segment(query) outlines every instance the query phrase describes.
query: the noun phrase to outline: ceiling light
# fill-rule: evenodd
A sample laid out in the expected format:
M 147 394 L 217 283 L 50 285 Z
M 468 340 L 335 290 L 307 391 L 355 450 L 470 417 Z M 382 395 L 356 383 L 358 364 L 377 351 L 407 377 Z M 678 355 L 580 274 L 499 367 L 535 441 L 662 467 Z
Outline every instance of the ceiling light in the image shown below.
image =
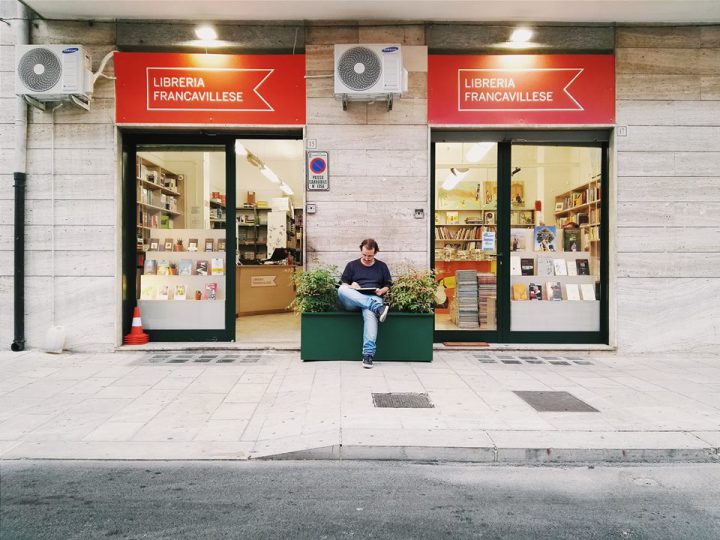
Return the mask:
M 452 190 L 469 172 L 469 168 L 451 168 L 449 174 L 446 179 L 442 185 L 442 189 L 447 190 Z
M 198 38 L 204 41 L 213 41 L 217 39 L 217 34 L 214 28 L 210 26 L 206 25 L 204 26 L 200 26 L 195 29 L 195 33 Z
M 476 163 L 481 161 L 495 145 L 495 143 L 489 142 L 479 142 L 481 143 L 476 143 L 471 146 L 466 153 L 465 158 L 470 163 Z
M 280 185 L 280 190 L 287 195 L 290 196 L 294 194 L 293 190 L 288 185 L 283 182 Z
M 264 163 L 256 156 L 250 152 L 248 150 L 246 157 L 247 161 L 251 164 L 261 169 L 264 167 Z
M 509 41 L 516 43 L 521 43 L 528 42 L 533 35 L 533 31 L 527 28 L 518 28 L 513 31 Z
M 248 155 L 248 151 L 244 146 L 239 140 L 235 140 L 235 153 L 238 155 L 246 157 Z
M 273 183 L 277 184 L 281 184 L 281 180 L 280 179 L 270 168 L 265 165 L 260 169 L 260 173 L 270 181 Z

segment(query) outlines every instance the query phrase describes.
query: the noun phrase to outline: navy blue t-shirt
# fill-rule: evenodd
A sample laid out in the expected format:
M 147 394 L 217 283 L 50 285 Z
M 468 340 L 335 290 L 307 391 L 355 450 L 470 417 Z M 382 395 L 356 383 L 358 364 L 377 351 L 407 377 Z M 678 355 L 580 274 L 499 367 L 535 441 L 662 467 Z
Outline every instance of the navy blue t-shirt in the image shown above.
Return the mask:
M 360 259 L 348 262 L 341 277 L 341 281 L 348 284 L 357 283 L 363 288 L 368 287 L 380 288 L 391 285 L 391 276 L 388 268 L 386 264 L 379 260 L 375 259 L 373 265 L 368 267 L 363 265 Z

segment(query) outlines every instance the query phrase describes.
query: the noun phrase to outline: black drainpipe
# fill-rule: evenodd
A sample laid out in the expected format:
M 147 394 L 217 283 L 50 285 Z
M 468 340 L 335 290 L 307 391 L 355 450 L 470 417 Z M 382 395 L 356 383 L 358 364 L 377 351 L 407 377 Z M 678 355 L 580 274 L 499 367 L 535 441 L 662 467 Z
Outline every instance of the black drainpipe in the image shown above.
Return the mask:
M 24 320 L 25 302 L 24 278 L 25 246 L 25 211 L 27 144 L 27 106 L 22 96 L 17 96 L 16 101 L 15 126 L 15 170 L 13 174 L 15 192 L 14 221 L 14 339 L 11 345 L 11 350 L 17 352 L 25 350 Z M 30 44 L 30 11 L 21 1 L 16 1 L 17 16 L 13 24 L 15 32 L 15 45 Z
M 14 230 L 14 339 L 10 350 L 17 352 L 24 350 L 25 346 L 24 325 L 24 310 L 25 300 L 24 281 L 25 229 L 24 225 L 25 217 L 25 204 L 26 172 L 14 172 L 15 203 Z

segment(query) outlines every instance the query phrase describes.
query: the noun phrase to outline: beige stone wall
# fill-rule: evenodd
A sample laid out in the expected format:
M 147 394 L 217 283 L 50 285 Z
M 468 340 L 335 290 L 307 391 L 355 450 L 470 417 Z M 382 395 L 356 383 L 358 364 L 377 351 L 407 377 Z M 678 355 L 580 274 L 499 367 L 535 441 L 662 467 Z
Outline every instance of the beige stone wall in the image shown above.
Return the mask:
M 716 293 L 720 283 L 720 26 L 616 28 L 618 126 L 627 126 L 627 137 L 615 137 L 612 222 L 613 325 L 615 340 L 621 351 L 716 350 L 720 342 L 720 306 Z M 307 71 L 307 139 L 316 139 L 318 149 L 330 152 L 331 190 L 307 194 L 307 201 L 317 203 L 317 214 L 307 216 L 308 265 L 329 264 L 340 266 L 357 255 L 359 240 L 370 235 L 379 240 L 382 258 L 395 269 L 405 262 L 421 268 L 429 265 L 429 149 L 427 119 L 427 29 L 421 25 L 376 26 L 344 25 L 305 28 Z M 119 159 L 114 117 L 114 85 L 109 79 L 99 79 L 90 113 L 66 105 L 52 115 L 33 110 L 29 113 L 26 281 L 26 335 L 29 347 L 40 347 L 51 321 L 52 301 L 56 308 L 55 323 L 66 327 L 70 349 L 110 349 L 119 342 Z M 387 43 L 402 43 L 411 90 L 388 112 L 383 104 L 351 103 L 347 112 L 333 96 L 333 43 Z M 0 345 L 7 348 L 12 340 L 14 90 L 13 33 L 5 24 L 0 24 Z M 37 21 L 32 29 L 33 43 L 81 43 L 90 48 L 95 68 L 117 41 L 115 24 Z M 14 15 L 14 0 L 0 0 L 2 16 Z M 55 174 L 54 220 L 51 200 L 53 167 Z M 423 209 L 426 217 L 419 221 L 412 216 L 417 208 Z M 51 275 L 54 234 L 55 278 Z
M 29 111 L 26 222 L 26 343 L 29 348 L 42 347 L 47 329 L 51 326 L 53 302 L 55 306 L 55 324 L 66 327 L 68 348 L 76 350 L 106 350 L 115 347 L 117 337 L 116 316 L 119 300 L 119 282 L 117 276 L 118 207 L 116 139 L 114 121 L 114 83 L 102 77 L 97 83 L 90 113 L 66 104 L 53 114 L 33 109 Z M 0 348 L 9 346 L 13 338 L 13 246 L 14 194 L 12 176 L 14 168 L 14 34 L 6 25 L 0 24 L 0 211 L 0 296 L 2 319 L 0 326 Z M 96 70 L 104 55 L 115 47 L 115 24 L 35 21 L 31 28 L 31 41 L 35 43 L 82 43 L 90 50 Z M 112 75 L 112 62 L 107 73 Z M 53 248 L 55 254 L 53 275 Z
M 422 268 L 429 266 L 428 226 L 429 220 L 429 133 L 426 120 L 427 98 L 427 49 L 425 45 L 425 31 L 423 25 L 372 27 L 348 25 L 333 27 L 310 27 L 306 33 L 307 97 L 307 139 L 317 139 L 317 149 L 329 151 L 330 175 L 330 191 L 307 193 L 307 201 L 317 203 L 317 214 L 307 216 L 307 259 L 310 266 L 321 264 L 336 265 L 341 271 L 347 261 L 358 257 L 360 240 L 374 236 L 381 248 L 380 259 L 388 263 L 392 271 L 406 264 Z M 350 103 L 347 112 L 333 96 L 334 43 L 399 43 L 403 46 L 404 62 L 409 72 L 409 92 L 388 111 L 384 103 Z M 424 219 L 414 219 L 414 209 L 424 209 Z
M 617 289 L 610 292 L 616 295 L 618 348 L 623 351 L 662 351 L 667 350 L 716 351 L 720 343 L 720 303 L 717 292 L 720 288 L 720 26 L 695 27 L 618 28 L 616 34 L 617 124 L 627 126 L 627 137 L 616 137 L 617 159 L 617 210 L 616 221 Z

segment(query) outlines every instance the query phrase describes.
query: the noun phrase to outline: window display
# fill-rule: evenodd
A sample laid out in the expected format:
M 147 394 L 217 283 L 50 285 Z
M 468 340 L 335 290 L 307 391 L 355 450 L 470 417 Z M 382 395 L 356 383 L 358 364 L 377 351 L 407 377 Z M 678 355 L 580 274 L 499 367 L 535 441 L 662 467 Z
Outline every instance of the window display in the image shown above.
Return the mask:
M 435 145 L 434 269 L 440 293 L 436 309 L 436 331 L 492 331 L 485 339 L 513 340 L 513 332 L 537 332 L 538 336 L 526 335 L 520 338 L 545 341 L 544 332 L 601 332 L 601 261 L 602 147 L 598 145 L 577 146 L 561 144 L 442 142 Z M 507 164 L 501 173 L 498 166 L 501 155 Z M 467 340 L 478 339 L 480 333 Z M 481 146 L 482 152 L 472 150 Z

